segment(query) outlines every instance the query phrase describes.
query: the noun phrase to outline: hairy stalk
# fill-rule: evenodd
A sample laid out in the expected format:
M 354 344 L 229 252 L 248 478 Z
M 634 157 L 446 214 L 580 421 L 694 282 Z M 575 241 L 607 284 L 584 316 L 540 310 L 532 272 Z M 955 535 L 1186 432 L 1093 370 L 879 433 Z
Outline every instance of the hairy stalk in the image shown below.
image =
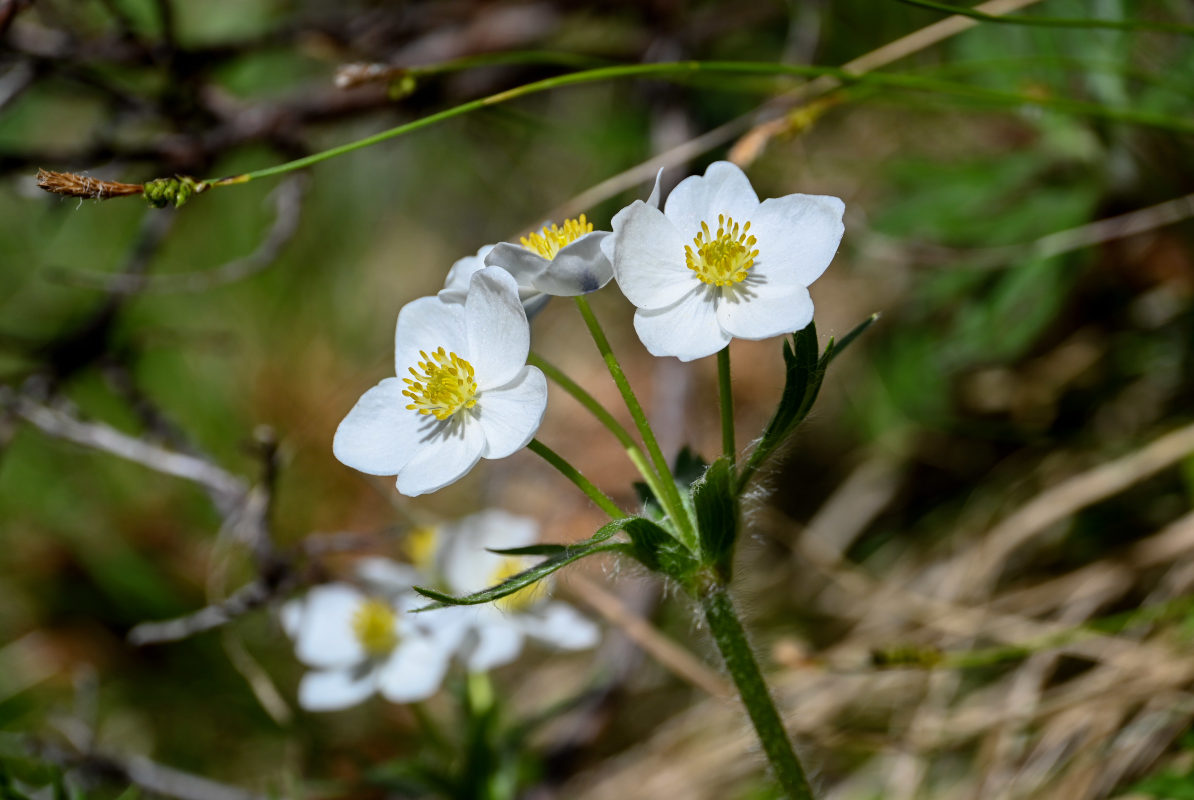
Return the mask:
M 599 507 L 603 510 L 613 519 L 620 519 L 629 516 L 607 495 L 586 478 L 564 458 L 537 439 L 533 439 L 526 447 L 540 456 L 555 468 L 583 492 Z
M 717 353 L 719 395 L 722 433 L 723 453 L 733 466 L 736 458 L 736 450 L 734 424 L 734 418 L 729 345 Z
M 732 679 L 736 686 L 777 780 L 790 800 L 813 800 L 814 796 L 809 785 L 803 768 L 791 744 L 725 587 L 718 584 L 700 598 L 705 617 Z
M 583 296 L 576 296 L 575 300 L 593 339 L 634 421 L 658 475 L 661 492 L 656 492 L 656 497 L 679 530 L 685 544 L 695 553 L 698 546 L 695 529 L 681 498 L 669 465 L 659 446 L 649 422 L 594 313 Z

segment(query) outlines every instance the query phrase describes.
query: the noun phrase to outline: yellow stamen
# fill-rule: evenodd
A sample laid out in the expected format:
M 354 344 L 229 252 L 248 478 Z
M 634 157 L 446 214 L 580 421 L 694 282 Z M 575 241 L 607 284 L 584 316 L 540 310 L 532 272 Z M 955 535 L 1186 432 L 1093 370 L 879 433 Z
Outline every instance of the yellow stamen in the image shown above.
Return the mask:
M 385 656 L 397 646 L 399 639 L 396 629 L 397 614 L 391 606 L 379 599 L 368 599 L 362 603 L 354 613 L 351 623 L 353 632 L 367 654 L 374 657 Z
M 477 386 L 472 365 L 466 360 L 440 347 L 429 356 L 424 350 L 419 352 L 424 360 L 408 370 L 415 379 L 403 378 L 408 387 L 402 394 L 415 401 L 405 407 L 422 415 L 434 415 L 437 420 L 444 420 L 463 408 L 472 408 L 477 403 Z
M 750 221 L 741 226 L 727 215 L 719 215 L 716 234 L 712 234 L 707 223 L 701 222 L 701 230 L 694 239 L 692 246 L 685 246 L 687 267 L 696 273 L 696 277 L 705 284 L 716 286 L 728 286 L 743 282 L 759 253 L 754 247 L 757 242 L 756 237 L 749 234 Z
M 543 581 L 539 581 L 495 601 L 496 605 L 504 611 L 515 612 L 524 610 L 535 603 L 546 594 L 546 588 Z M 490 576 L 489 586 L 495 586 L 527 569 L 528 565 L 520 559 L 513 557 L 505 557 Z
M 419 526 L 409 531 L 406 535 L 404 545 L 405 552 L 412 564 L 422 572 L 429 574 L 434 572 L 434 564 L 436 547 L 437 529 L 432 526 Z
M 581 214 L 578 218 L 566 220 L 561 227 L 554 224 L 543 227 L 541 232 L 533 233 L 525 237 L 521 237 L 520 242 L 524 248 L 537 253 L 546 259 L 550 260 L 554 258 L 560 249 L 573 242 L 582 236 L 593 231 L 593 225 L 587 221 L 585 215 Z

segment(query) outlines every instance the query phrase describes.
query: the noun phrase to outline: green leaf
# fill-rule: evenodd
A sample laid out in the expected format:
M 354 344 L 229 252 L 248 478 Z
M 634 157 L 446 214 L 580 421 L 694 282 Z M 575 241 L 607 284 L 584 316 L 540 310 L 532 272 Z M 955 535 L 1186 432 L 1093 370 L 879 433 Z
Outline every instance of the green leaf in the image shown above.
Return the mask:
M 874 313 L 848 333 L 838 343 L 831 339 L 826 348 L 819 362 L 819 367 L 822 371 L 826 370 L 831 362 L 879 318 L 879 313 Z
M 698 454 L 688 446 L 684 445 L 676 456 L 672 470 L 677 483 L 685 487 L 700 479 L 708 467 L 708 463 Z
M 712 464 L 701 478 L 692 485 L 691 493 L 696 514 L 699 539 L 704 562 L 712 566 L 724 580 L 729 582 L 733 550 L 738 530 L 739 518 L 739 503 L 733 465 L 727 457 L 722 456 Z
M 740 493 L 758 468 L 786 441 L 794 429 L 806 418 L 816 399 L 828 367 L 837 356 L 877 319 L 877 315 L 873 315 L 846 335 L 837 346 L 831 339 L 822 355 L 818 356 L 819 349 L 815 324 L 811 323 L 805 328 L 793 334 L 792 343 L 784 341 L 783 354 L 786 370 L 785 386 L 776 410 L 738 477 L 736 491 Z
M 707 467 L 707 461 L 685 444 L 676 456 L 672 468 L 673 477 L 679 487 L 686 489 L 703 474 Z M 662 505 L 654 495 L 647 483 L 640 481 L 634 483 L 633 487 L 642 506 L 644 515 L 656 521 L 661 521 L 666 517 Z
M 700 566 L 693 555 L 673 534 L 654 522 L 643 518 L 638 518 L 633 525 L 628 525 L 625 530 L 632 542 L 631 554 L 652 571 L 658 571 L 683 582 Z
M 609 522 L 588 539 L 571 545 L 537 545 L 530 548 L 546 547 L 551 554 L 548 559 L 509 578 L 500 584 L 463 597 L 457 597 L 424 587 L 413 587 L 416 592 L 436 602 L 418 610 L 423 611 L 451 605 L 472 605 L 485 603 L 505 597 L 539 581 L 561 568 L 584 557 L 598 553 L 619 551 L 626 552 L 630 549 L 626 544 L 616 543 L 606 544 L 607 540 L 642 518 L 628 517 Z M 515 552 L 528 548 L 514 548 L 493 552 L 519 554 Z
M 500 555 L 519 556 L 553 556 L 558 555 L 567 551 L 569 546 L 558 544 L 536 544 L 526 546 L 511 548 L 485 548 L 490 552 Z

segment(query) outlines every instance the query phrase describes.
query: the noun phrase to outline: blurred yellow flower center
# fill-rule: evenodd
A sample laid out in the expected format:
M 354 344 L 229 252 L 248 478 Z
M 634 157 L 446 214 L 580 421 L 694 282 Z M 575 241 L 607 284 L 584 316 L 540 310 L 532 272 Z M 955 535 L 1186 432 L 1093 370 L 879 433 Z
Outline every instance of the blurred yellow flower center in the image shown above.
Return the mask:
M 415 401 L 405 407 L 422 415 L 433 415 L 438 420 L 445 420 L 462 408 L 472 408 L 477 403 L 477 386 L 474 376 L 474 369 L 468 361 L 440 347 L 429 356 L 424 350 L 419 352 L 424 360 L 408 370 L 414 378 L 403 378 L 408 387 L 402 394 Z
M 363 602 L 354 613 L 351 623 L 353 631 L 362 647 L 369 656 L 385 656 L 399 643 L 396 628 L 396 613 L 393 608 L 381 600 L 370 599 Z
M 436 528 L 432 526 L 419 526 L 409 531 L 405 537 L 404 548 L 409 559 L 420 571 L 429 574 L 434 571 L 434 566 L 437 532 Z
M 562 226 L 552 225 L 543 227 L 540 233 L 532 233 L 528 236 L 520 238 L 520 242 L 524 248 L 537 253 L 546 259 L 550 260 L 554 258 L 560 249 L 573 242 L 582 236 L 593 231 L 593 225 L 587 221 L 585 215 L 581 214 L 578 218 L 566 220 Z
M 741 226 L 727 215 L 719 215 L 717 233 L 712 233 L 706 221 L 701 223 L 701 230 L 693 241 L 693 245 L 685 247 L 687 267 L 695 272 L 697 279 L 706 284 L 716 286 L 730 286 L 744 281 L 759 252 L 753 247 L 757 242 L 756 237 L 749 234 L 750 221 Z
M 544 595 L 546 591 L 543 581 L 539 581 L 495 601 L 496 605 L 504 611 L 517 612 L 525 609 L 537 602 Z M 527 566 L 521 559 L 510 557 L 505 557 L 490 576 L 489 585 L 495 586 L 525 570 Z

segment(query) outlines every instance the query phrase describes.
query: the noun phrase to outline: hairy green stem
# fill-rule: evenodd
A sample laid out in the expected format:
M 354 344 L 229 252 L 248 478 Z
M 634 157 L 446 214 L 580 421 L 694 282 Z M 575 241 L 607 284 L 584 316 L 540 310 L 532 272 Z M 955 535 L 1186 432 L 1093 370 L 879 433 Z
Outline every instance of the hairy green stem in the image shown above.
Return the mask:
M 613 519 L 620 519 L 629 516 L 612 499 L 586 478 L 564 458 L 537 439 L 532 439 L 527 448 L 539 455 L 555 468 L 583 492 L 599 507 L 603 510 Z
M 675 524 L 686 546 L 696 552 L 698 547 L 695 529 L 681 498 L 669 465 L 660 448 L 647 418 L 593 311 L 583 296 L 576 296 L 575 300 L 593 339 L 607 366 L 609 372 L 619 390 L 641 436 L 659 479 L 658 491 L 653 487 L 657 498 Z
M 813 800 L 814 796 L 809 785 L 802 766 L 794 751 L 761 673 L 725 586 L 716 586 L 701 597 L 700 601 L 711 632 L 723 657 L 728 671 L 737 688 L 777 780 L 790 800 Z
M 733 466 L 736 456 L 733 399 L 732 393 L 729 345 L 717 353 L 719 393 L 722 435 L 723 453 Z

